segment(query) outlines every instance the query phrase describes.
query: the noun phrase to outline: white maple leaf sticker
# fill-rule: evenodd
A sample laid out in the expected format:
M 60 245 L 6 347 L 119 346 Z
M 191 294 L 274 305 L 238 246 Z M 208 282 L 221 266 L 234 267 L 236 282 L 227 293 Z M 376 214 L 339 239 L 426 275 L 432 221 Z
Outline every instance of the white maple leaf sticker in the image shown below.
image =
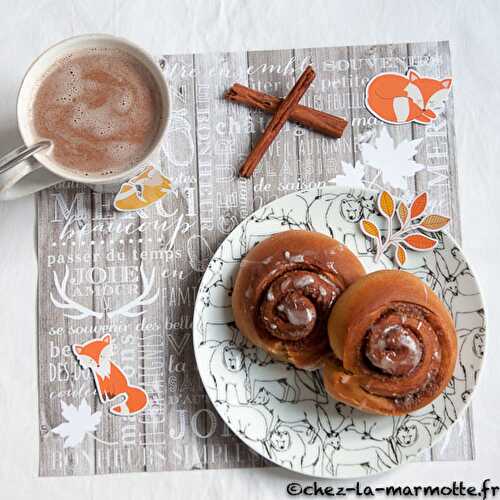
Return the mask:
M 364 188 L 363 179 L 365 172 L 365 166 L 361 162 L 357 161 L 355 165 L 352 165 L 352 163 L 341 161 L 342 169 L 343 174 L 338 174 L 333 178 L 329 182 L 339 186 L 353 187 L 360 188 Z
M 381 175 L 384 184 L 388 184 L 394 188 L 404 190 L 408 189 L 407 178 L 415 175 L 415 173 L 425 168 L 425 166 L 416 162 L 413 158 L 417 153 L 419 146 L 423 139 L 408 140 L 406 139 L 398 144 L 391 138 L 386 127 L 383 127 L 379 136 L 374 140 L 373 144 L 368 143 L 360 144 L 360 148 L 362 155 L 363 163 L 379 171 L 377 177 Z
M 82 442 L 86 434 L 95 431 L 101 420 L 101 412 L 99 411 L 92 414 L 91 409 L 86 400 L 84 398 L 78 408 L 71 404 L 67 404 L 61 400 L 61 405 L 62 415 L 66 422 L 64 422 L 51 431 L 65 438 L 63 448 L 74 448 Z

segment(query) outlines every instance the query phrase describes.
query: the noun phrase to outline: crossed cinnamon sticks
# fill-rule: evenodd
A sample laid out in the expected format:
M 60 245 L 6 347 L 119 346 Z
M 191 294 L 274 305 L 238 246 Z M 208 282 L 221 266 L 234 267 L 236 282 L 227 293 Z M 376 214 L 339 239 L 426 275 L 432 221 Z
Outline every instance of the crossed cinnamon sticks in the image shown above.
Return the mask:
M 239 84 L 234 84 L 225 94 L 226 99 L 265 111 L 274 114 L 257 143 L 240 169 L 240 176 L 250 177 L 253 173 L 272 142 L 276 137 L 285 123 L 289 119 L 329 136 L 340 138 L 348 122 L 342 118 L 298 104 L 300 100 L 309 87 L 316 76 L 312 67 L 308 66 L 302 74 L 286 98 L 282 99 L 251 89 Z

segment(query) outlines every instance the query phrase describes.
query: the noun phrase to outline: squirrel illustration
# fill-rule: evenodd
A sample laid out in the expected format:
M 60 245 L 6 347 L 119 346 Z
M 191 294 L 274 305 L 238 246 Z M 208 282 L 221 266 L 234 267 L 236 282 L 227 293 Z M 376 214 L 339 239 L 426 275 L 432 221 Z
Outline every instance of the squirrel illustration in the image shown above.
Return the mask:
M 148 395 L 142 388 L 129 384 L 127 376 L 123 372 L 118 365 L 111 360 L 112 350 L 111 337 L 108 333 L 101 338 L 91 340 L 81 345 L 75 343 L 72 347 L 73 352 L 83 369 L 89 368 L 92 372 L 97 389 L 99 398 L 102 404 L 115 398 L 124 397 L 124 399 L 110 408 L 110 412 L 115 415 L 130 416 L 142 411 L 148 405 Z
M 398 73 L 390 72 L 382 73 L 374 77 L 368 84 L 366 88 L 366 104 L 371 113 L 382 120 L 391 123 L 407 123 L 412 121 L 423 124 L 432 122 L 437 116 L 434 110 L 440 106 L 447 98 L 452 84 L 452 78 L 438 79 L 422 77 L 414 70 L 409 69 L 406 76 Z

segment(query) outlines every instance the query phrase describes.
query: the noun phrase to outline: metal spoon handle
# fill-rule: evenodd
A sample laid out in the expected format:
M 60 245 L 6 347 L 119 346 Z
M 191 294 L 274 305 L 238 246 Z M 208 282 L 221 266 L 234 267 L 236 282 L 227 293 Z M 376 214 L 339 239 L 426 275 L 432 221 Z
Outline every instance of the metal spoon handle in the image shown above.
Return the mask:
M 23 161 L 27 159 L 39 151 L 51 146 L 51 142 L 47 140 L 43 140 L 30 146 L 23 145 L 11 151 L 0 158 L 0 175 L 5 172 L 11 169 Z

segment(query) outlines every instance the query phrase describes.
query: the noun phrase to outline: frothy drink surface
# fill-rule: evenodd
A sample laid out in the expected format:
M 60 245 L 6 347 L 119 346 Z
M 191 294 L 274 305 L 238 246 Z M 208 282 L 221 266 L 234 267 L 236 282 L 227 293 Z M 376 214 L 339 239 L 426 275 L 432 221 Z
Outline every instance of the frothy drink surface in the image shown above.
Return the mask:
M 32 110 L 32 122 L 35 135 L 39 138 L 51 139 L 53 146 L 47 154 L 60 166 L 85 174 L 101 174 L 106 175 L 123 171 L 136 164 L 145 156 L 157 134 L 162 112 L 157 84 L 146 68 L 134 57 L 119 50 L 99 49 L 88 49 L 65 57 L 56 62 L 39 84 Z

